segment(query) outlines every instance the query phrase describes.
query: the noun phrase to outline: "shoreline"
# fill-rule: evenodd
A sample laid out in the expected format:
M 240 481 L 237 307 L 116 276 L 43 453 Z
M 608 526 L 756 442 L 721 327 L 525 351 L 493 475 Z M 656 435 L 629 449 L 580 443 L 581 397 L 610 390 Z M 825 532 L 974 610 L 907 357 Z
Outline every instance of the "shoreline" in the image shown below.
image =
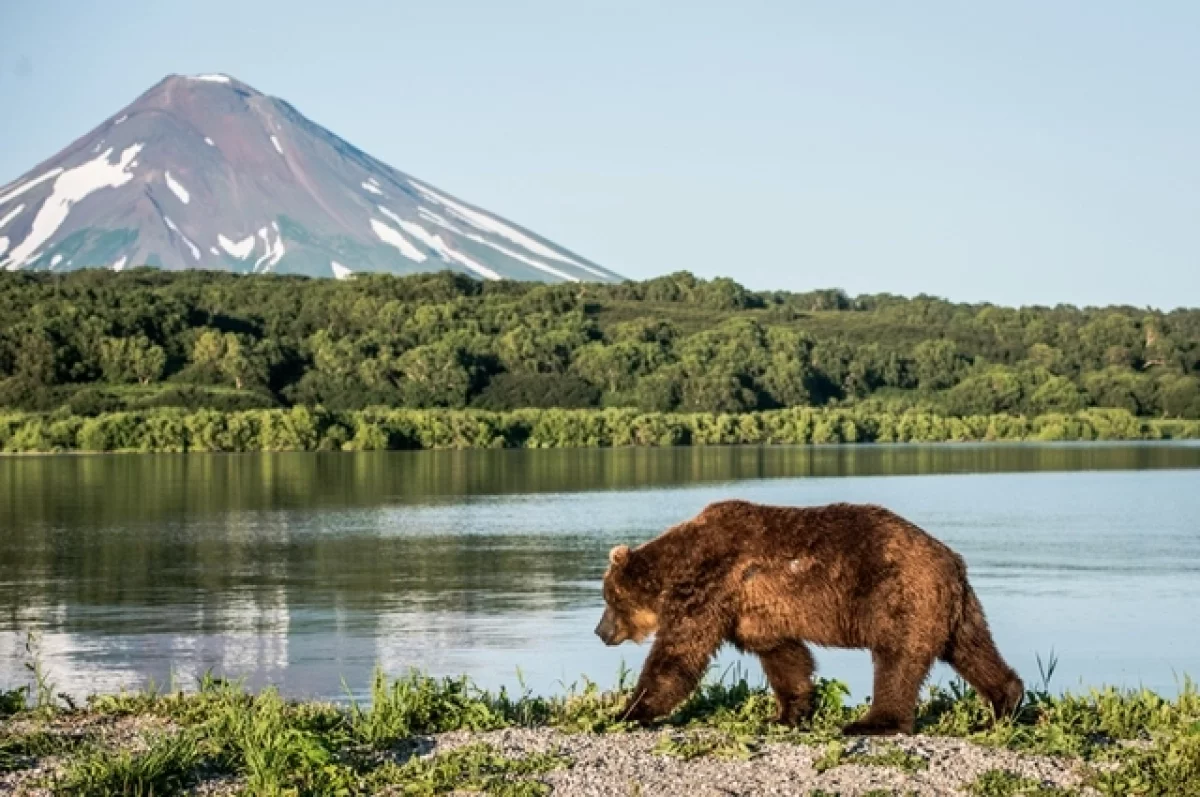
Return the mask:
M 231 412 L 162 409 L 142 412 L 115 412 L 92 417 L 17 413 L 0 416 L 0 454 L 7 456 L 70 453 L 237 453 L 249 452 L 509 449 L 658 448 L 753 446 L 852 446 L 865 444 L 1200 441 L 1200 421 L 1137 417 L 1125 410 L 1089 409 L 1070 414 L 946 416 L 920 411 L 893 413 L 853 409 L 796 408 L 726 415 L 705 413 L 648 413 L 627 409 L 587 410 L 523 410 L 511 411 L 375 409 L 340 413 L 306 406 L 286 409 Z
M 95 696 L 76 707 L 57 699 L 44 679 L 28 690 L 0 692 L 0 789 L 22 794 L 184 793 L 189 794 L 372 794 L 627 795 L 634 794 L 1051 795 L 1194 795 L 1200 787 L 1200 693 L 1186 676 L 1179 694 L 1170 700 L 1147 690 L 1099 687 L 1084 693 L 1050 693 L 1052 666 L 1015 716 L 994 722 L 976 696 L 958 685 L 929 687 L 918 708 L 915 735 L 877 738 L 843 737 L 840 728 L 866 710 L 866 704 L 845 705 L 846 687 L 837 681 L 817 680 L 813 719 L 795 729 L 774 724 L 771 693 L 744 680 L 707 681 L 666 723 L 646 730 L 619 722 L 627 685 L 605 693 L 590 684 L 550 697 L 477 690 L 466 678 L 431 678 L 415 672 L 393 680 L 377 672 L 370 702 L 346 704 L 286 700 L 270 687 L 253 694 L 230 682 L 206 678 L 191 692 L 134 692 Z

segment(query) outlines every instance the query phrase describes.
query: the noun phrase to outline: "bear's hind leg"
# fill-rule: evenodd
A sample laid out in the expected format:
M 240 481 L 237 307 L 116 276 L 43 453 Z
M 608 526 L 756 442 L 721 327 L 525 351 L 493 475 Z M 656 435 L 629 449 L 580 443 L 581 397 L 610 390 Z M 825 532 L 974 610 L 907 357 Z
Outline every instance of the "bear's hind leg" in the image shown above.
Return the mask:
M 802 641 L 785 641 L 765 650 L 754 651 L 759 657 L 765 674 L 775 694 L 778 708 L 775 720 L 781 724 L 794 726 L 810 718 L 813 710 L 812 697 L 813 690 L 812 677 L 815 666 L 814 660 L 808 647 Z
M 871 705 L 865 717 L 846 726 L 843 731 L 844 735 L 853 736 L 907 734 L 913 732 L 916 706 L 921 685 L 932 667 L 935 656 L 907 651 L 889 651 L 872 650 L 874 668 L 874 687 Z
M 1009 716 L 1019 707 L 1024 697 L 1024 685 L 1016 673 L 1005 661 L 997 649 L 978 599 L 968 586 L 962 619 L 952 635 L 941 657 L 990 704 L 997 719 Z

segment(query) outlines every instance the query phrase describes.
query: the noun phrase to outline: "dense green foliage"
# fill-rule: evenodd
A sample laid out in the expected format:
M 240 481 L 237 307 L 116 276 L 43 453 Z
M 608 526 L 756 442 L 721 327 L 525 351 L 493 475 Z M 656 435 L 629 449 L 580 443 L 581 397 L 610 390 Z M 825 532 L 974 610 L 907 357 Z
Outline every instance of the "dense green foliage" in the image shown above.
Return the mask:
M 703 282 L 686 273 L 619 285 L 480 282 L 448 272 L 404 277 L 361 275 L 346 281 L 138 269 L 117 274 L 92 269 L 63 275 L 8 273 L 0 275 L 0 408 L 92 416 L 114 411 L 174 407 L 231 411 L 297 405 L 344 411 L 375 407 L 486 409 L 625 407 L 648 412 L 737 413 L 797 407 L 868 406 L 882 414 L 914 409 L 947 417 L 1071 413 L 1091 407 L 1118 408 L 1141 417 L 1200 418 L 1200 310 L 1157 311 L 1130 307 L 1004 307 L 952 303 L 931 297 L 849 296 L 835 290 L 800 293 L 752 293 L 727 278 Z
M 1200 438 L 1200 421 L 1138 418 L 1124 410 L 1094 409 L 1068 414 L 1053 413 L 1030 418 L 1007 415 L 940 416 L 914 410 L 901 413 L 878 412 L 865 408 L 831 409 L 802 408 L 737 414 L 689 414 L 643 413 L 636 410 L 520 410 L 499 413 L 479 410 L 370 410 L 337 412 L 296 408 L 238 412 L 166 410 L 112 413 L 91 417 L 57 414 L 0 414 L 0 451 L 13 453 L 70 451 L 217 452 L 344 450 L 354 451 L 467 448 L 542 448 L 701 445 L 879 443 L 902 442 L 1153 440 Z

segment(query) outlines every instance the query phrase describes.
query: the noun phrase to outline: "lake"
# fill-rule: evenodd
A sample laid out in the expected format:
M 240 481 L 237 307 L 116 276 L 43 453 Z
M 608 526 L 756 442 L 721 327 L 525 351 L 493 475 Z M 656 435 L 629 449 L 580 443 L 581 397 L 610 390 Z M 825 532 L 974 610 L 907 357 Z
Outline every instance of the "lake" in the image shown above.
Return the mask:
M 553 692 L 585 675 L 611 686 L 622 662 L 638 669 L 647 647 L 606 648 L 591 632 L 602 610 L 600 582 L 610 546 L 646 540 L 717 499 L 734 498 L 797 506 L 842 501 L 882 503 L 920 525 L 964 555 L 1002 651 L 1032 686 L 1038 681 L 1037 656 L 1055 652 L 1060 664 L 1052 687 L 1074 689 L 1102 683 L 1175 691 L 1182 673 L 1200 674 L 1200 446 L 1192 444 L 953 444 L 881 446 L 426 452 L 336 454 L 57 456 L 0 459 L 0 689 L 26 682 L 28 632 L 55 687 L 74 696 L 175 680 L 187 688 L 208 669 L 258 687 L 271 682 L 293 697 L 339 697 L 365 689 L 376 664 L 397 675 L 414 666 L 438 675 L 468 674 L 484 687 L 517 686 L 518 673 L 535 692 Z M 848 681 L 857 701 L 870 694 L 870 661 L 865 651 L 817 651 L 820 674 Z M 722 669 L 742 661 L 757 681 L 758 665 L 725 649 L 716 662 Z M 947 682 L 953 674 L 938 664 L 932 680 Z

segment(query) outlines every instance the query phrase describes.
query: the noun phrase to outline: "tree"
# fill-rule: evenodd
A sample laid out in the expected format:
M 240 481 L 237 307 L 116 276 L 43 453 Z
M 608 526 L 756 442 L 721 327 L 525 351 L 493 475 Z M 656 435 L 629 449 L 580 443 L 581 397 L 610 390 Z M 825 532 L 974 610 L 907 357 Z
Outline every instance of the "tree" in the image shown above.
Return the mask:
M 245 336 L 232 333 L 221 333 L 215 330 L 208 330 L 200 335 L 193 347 L 192 360 L 198 368 L 214 370 L 240 390 L 249 387 L 263 387 L 266 383 L 269 371 L 267 360 L 257 342 Z
M 226 344 L 224 335 L 216 330 L 206 330 L 200 334 L 193 346 L 191 357 L 192 362 L 196 365 L 202 367 L 210 366 L 216 368 L 224 355 Z
M 936 390 L 951 387 L 957 382 L 965 367 L 956 345 L 951 341 L 942 339 L 922 341 L 914 350 L 913 355 L 918 384 L 924 390 Z
M 22 337 L 15 360 L 16 375 L 29 383 L 36 385 L 52 385 L 58 383 L 59 363 L 58 359 L 59 349 L 49 335 L 41 331 L 33 331 Z
M 1085 403 L 1085 397 L 1082 391 L 1071 381 L 1061 376 L 1051 376 L 1035 389 L 1030 399 L 1031 408 L 1036 413 L 1071 413 L 1082 409 Z
M 1029 349 L 1028 357 L 1029 361 L 1056 374 L 1063 374 L 1064 358 L 1062 351 L 1045 343 L 1039 342 L 1032 345 Z
M 678 373 L 665 369 L 639 379 L 633 394 L 634 401 L 639 409 L 645 412 L 669 412 L 678 408 L 681 398 L 681 386 L 682 380 Z
M 1155 384 L 1146 377 L 1118 367 L 1109 367 L 1104 370 L 1087 374 L 1084 379 L 1084 387 L 1092 403 L 1099 407 L 1122 408 L 1135 415 L 1155 415 L 1157 407 Z
M 101 369 L 107 382 L 115 384 L 137 383 L 145 385 L 157 380 L 162 376 L 167 360 L 164 350 L 144 336 L 139 335 L 132 338 L 103 338 L 100 348 Z
M 757 405 L 757 396 L 738 377 L 728 374 L 712 373 L 700 375 L 690 376 L 682 383 L 680 409 L 687 412 L 736 413 L 754 409 Z
M 1161 402 L 1163 414 L 1175 418 L 1200 418 L 1200 380 L 1193 376 L 1177 376 L 1166 379 L 1161 388 Z
M 1019 410 L 1023 392 L 1020 377 L 1010 369 L 998 365 L 983 373 L 968 377 L 946 393 L 947 408 L 953 415 L 982 415 L 1000 413 L 1012 413 Z
M 623 341 L 610 345 L 599 343 L 591 343 L 577 350 L 573 358 L 571 370 L 587 381 L 610 393 L 632 389 L 640 377 L 653 372 L 665 362 L 668 356 L 657 343 Z
M 249 386 L 259 387 L 267 383 L 268 369 L 266 360 L 262 353 L 252 340 L 240 336 L 227 333 L 225 353 L 220 362 L 220 367 L 223 373 L 234 382 L 235 386 L 239 390 Z
M 599 390 L 578 377 L 558 374 L 503 373 L 496 376 L 473 402 L 473 406 L 494 411 L 510 410 L 524 408 L 584 408 L 596 406 L 599 400 Z
M 404 378 L 401 387 L 405 402 L 408 406 L 461 408 L 466 405 L 477 374 L 467 354 L 458 348 L 440 344 L 434 344 L 417 347 L 404 353 L 398 363 Z

